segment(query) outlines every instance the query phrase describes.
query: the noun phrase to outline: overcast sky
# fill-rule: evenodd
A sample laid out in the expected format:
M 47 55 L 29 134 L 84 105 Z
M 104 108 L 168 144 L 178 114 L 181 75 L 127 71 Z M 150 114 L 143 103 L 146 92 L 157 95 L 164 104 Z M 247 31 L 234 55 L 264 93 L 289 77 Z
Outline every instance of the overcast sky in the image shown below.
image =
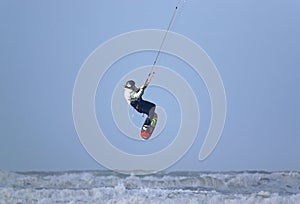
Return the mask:
M 202 162 L 198 160 L 199 151 L 209 126 L 210 114 L 210 99 L 204 84 L 190 69 L 185 63 L 166 54 L 160 55 L 158 65 L 173 70 L 189 81 L 198 101 L 201 114 L 200 127 L 194 144 L 184 157 L 174 164 L 169 170 L 296 170 L 300 171 L 299 155 L 300 151 L 300 93 L 299 89 L 300 73 L 300 26 L 300 2 L 296 0 L 259 1 L 255 0 L 240 1 L 236 0 L 216 1 L 188 0 L 178 11 L 171 30 L 190 39 L 204 50 L 216 66 L 221 76 L 226 93 L 227 105 L 226 123 L 220 140 L 212 154 Z M 33 1 L 1 0 L 0 5 L 0 94 L 0 169 L 25 171 L 34 170 L 61 170 L 106 169 L 94 160 L 81 143 L 74 126 L 72 111 L 72 98 L 75 81 L 81 67 L 90 54 L 103 43 L 114 37 L 127 32 L 144 29 L 166 29 L 178 1 L 173 0 L 81 1 Z M 163 148 L 173 140 L 180 122 L 179 108 L 174 96 L 160 88 L 150 87 L 145 93 L 145 97 L 163 107 L 167 118 L 164 132 L 156 138 L 145 143 L 137 140 L 124 141 L 127 136 L 117 131 L 112 119 L 109 100 L 100 101 L 102 97 L 109 99 L 113 90 L 128 72 L 139 67 L 151 65 L 156 53 L 148 51 L 125 57 L 112 66 L 102 82 L 105 85 L 97 90 L 96 106 L 99 122 L 104 124 L 104 131 L 109 140 L 116 146 L 132 153 L 142 147 L 143 151 L 151 153 Z M 129 109 L 133 122 L 139 125 L 145 119 Z M 157 85 L 168 78 L 159 81 L 159 69 L 156 78 L 152 79 Z M 109 121 L 103 123 L 103 113 Z M 136 80 L 144 81 L 147 75 L 145 72 L 145 78 Z

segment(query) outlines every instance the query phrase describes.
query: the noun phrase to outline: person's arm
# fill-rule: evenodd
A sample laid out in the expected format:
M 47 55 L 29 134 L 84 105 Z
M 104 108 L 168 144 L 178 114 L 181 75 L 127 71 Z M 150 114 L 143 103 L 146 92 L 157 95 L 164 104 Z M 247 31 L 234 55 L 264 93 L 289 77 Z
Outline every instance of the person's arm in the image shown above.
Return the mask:
M 142 96 L 144 92 L 144 88 L 146 87 L 143 86 L 139 88 L 138 92 L 132 91 L 131 96 L 132 99 L 135 100 L 136 100 Z

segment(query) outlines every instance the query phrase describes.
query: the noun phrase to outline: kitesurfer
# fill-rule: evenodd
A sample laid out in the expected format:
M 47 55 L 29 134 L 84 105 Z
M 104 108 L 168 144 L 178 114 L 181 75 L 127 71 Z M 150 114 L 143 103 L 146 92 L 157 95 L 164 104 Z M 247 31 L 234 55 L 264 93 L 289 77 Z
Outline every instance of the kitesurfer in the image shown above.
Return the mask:
M 141 87 L 137 87 L 134 80 L 130 80 L 128 81 L 127 81 L 124 87 L 124 96 L 128 104 L 132 106 L 134 109 L 140 113 L 146 114 L 148 116 L 144 123 L 143 128 L 145 131 L 150 125 L 152 120 L 155 114 L 155 110 L 156 106 L 154 103 L 144 100 L 143 100 L 142 96 L 144 93 L 144 91 L 147 86 L 147 84 L 142 85 Z

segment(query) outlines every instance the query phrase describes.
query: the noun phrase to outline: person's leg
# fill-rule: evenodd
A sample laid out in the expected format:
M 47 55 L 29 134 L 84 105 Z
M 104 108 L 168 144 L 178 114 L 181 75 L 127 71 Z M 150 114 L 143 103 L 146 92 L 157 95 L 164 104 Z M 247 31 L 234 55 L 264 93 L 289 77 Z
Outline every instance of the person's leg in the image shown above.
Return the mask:
M 131 102 L 131 106 L 135 108 L 138 112 L 142 113 L 147 114 L 148 117 L 147 118 L 144 124 L 145 125 L 150 125 L 153 118 L 155 114 L 155 110 L 156 106 L 155 104 L 148 101 L 140 100 L 136 101 Z
M 140 108 L 143 113 L 147 114 L 148 117 L 147 118 L 145 122 L 145 125 L 150 125 L 153 118 L 155 114 L 155 110 L 156 106 L 155 104 L 148 101 L 146 101 L 142 100 L 140 103 Z
M 149 111 L 148 118 L 149 116 L 150 120 L 152 120 L 155 114 L 155 110 L 156 106 L 155 105 L 151 107 Z

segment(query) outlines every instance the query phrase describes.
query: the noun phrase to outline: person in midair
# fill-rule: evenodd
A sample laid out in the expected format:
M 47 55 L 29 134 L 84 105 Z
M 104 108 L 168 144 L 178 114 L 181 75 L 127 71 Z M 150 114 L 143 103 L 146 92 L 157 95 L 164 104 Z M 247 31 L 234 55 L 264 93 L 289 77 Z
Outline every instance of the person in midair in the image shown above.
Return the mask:
M 134 109 L 140 113 L 146 114 L 149 117 L 147 117 L 143 126 L 143 130 L 146 130 L 151 124 L 151 122 L 155 114 L 155 110 L 156 106 L 154 103 L 144 100 L 143 100 L 142 96 L 144 93 L 144 91 L 147 86 L 147 84 L 142 85 L 141 87 L 137 87 L 134 80 L 130 80 L 128 81 L 127 81 L 124 87 L 124 96 L 128 104 L 132 106 Z

